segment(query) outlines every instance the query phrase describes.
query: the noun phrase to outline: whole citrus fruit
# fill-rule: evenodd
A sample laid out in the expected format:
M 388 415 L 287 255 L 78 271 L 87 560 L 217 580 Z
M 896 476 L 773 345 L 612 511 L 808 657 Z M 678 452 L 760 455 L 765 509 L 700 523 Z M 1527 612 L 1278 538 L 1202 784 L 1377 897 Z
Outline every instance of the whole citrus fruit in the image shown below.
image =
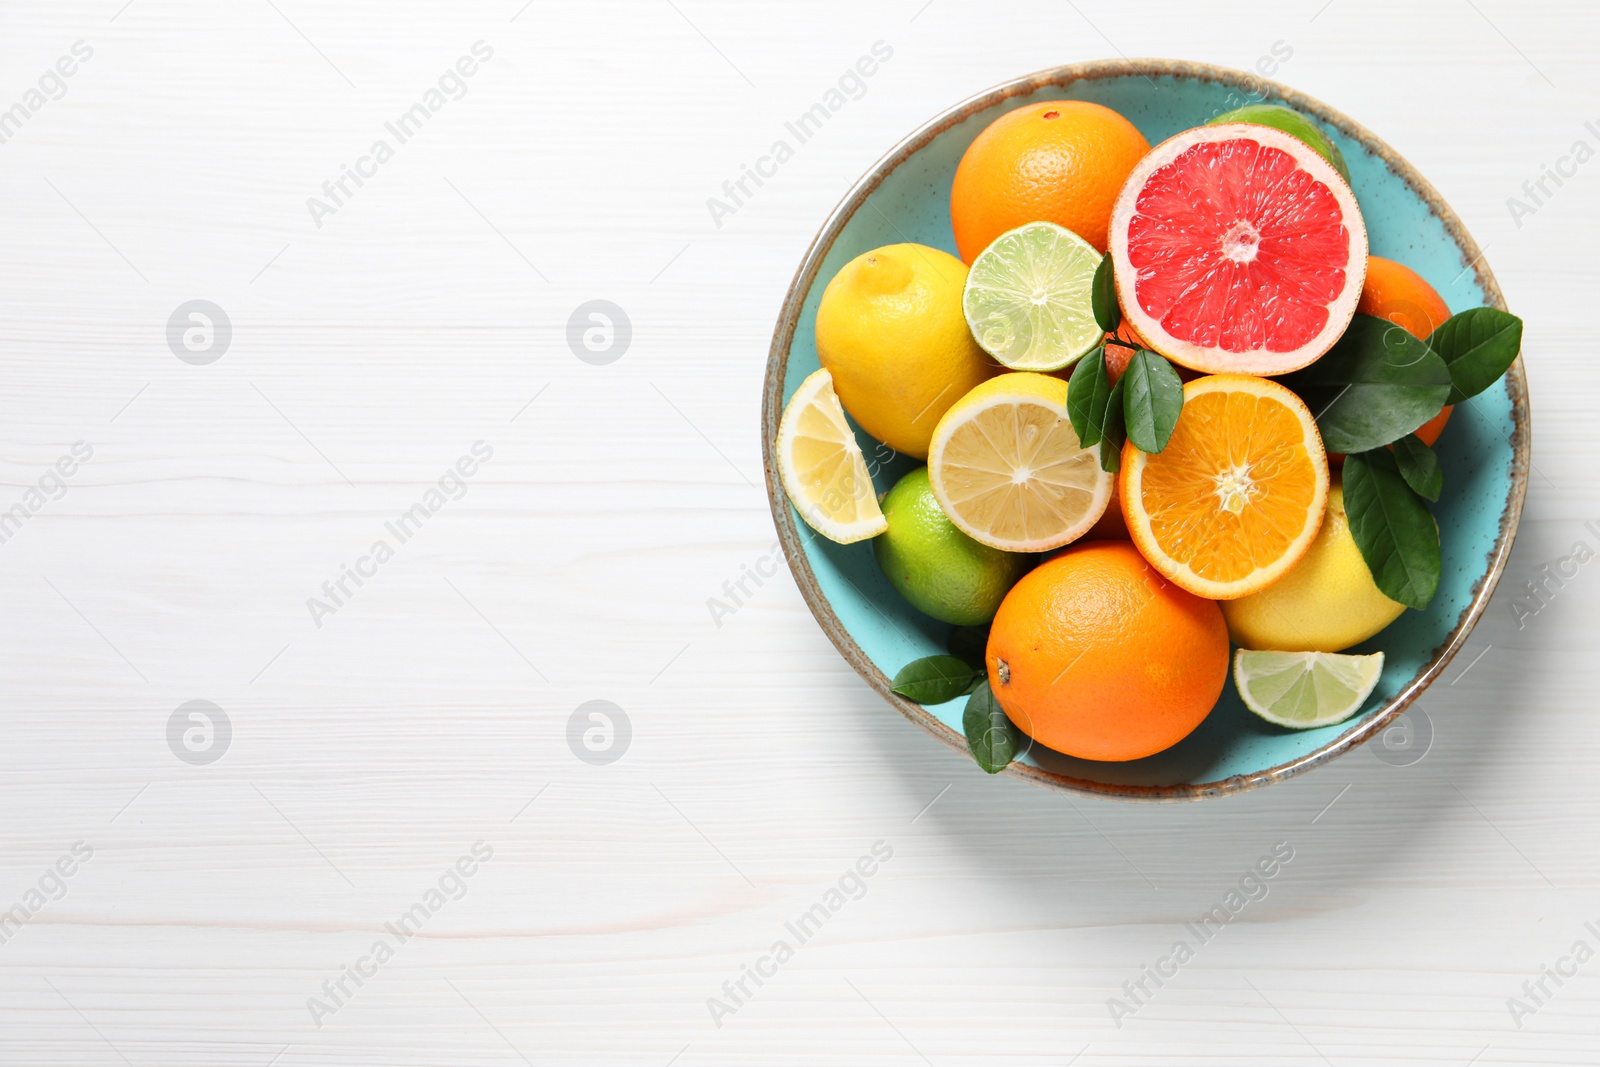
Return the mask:
M 952 184 L 950 213 L 956 243 L 962 259 L 969 263 L 999 235 L 1031 221 L 1048 221 L 1066 227 L 1104 253 L 1112 207 L 1130 171 L 1151 148 L 1145 137 L 1122 115 L 1101 105 L 1083 101 L 1048 101 L 1018 108 L 996 119 L 967 147 Z
M 898 244 L 869 251 L 847 263 L 827 285 L 817 311 L 815 336 L 820 365 L 831 372 L 834 390 L 847 411 L 869 434 L 903 454 L 925 460 L 933 430 L 946 410 L 974 387 L 999 370 L 974 342 L 961 306 L 968 267 L 948 253 L 922 245 Z
M 1039 743 L 1071 756 L 1104 761 L 1125 761 L 1152 755 L 1181 741 L 1208 715 L 1224 687 L 1229 667 L 1228 633 L 1218 604 L 1189 593 L 1162 579 L 1129 542 L 1106 541 L 1073 546 L 1025 575 L 1004 599 L 994 620 L 986 652 L 987 675 L 1000 706 L 1015 725 Z
M 1290 134 L 1305 142 L 1327 160 L 1347 183 L 1351 182 L 1348 168 L 1340 150 L 1314 121 L 1300 112 L 1283 105 L 1263 104 L 1246 105 L 1215 117 L 1208 121 L 1208 126 L 1230 123 L 1251 123 L 1269 126 Z
M 989 623 L 1005 595 L 1027 569 L 1033 557 L 984 546 L 955 527 L 939 507 L 932 491 L 926 466 L 906 474 L 887 494 L 881 504 L 889 529 L 873 541 L 877 560 L 889 583 L 915 608 L 936 619 L 956 625 L 974 626 Z
M 1421 339 L 1425 339 L 1451 316 L 1448 305 L 1432 286 L 1411 268 L 1389 259 L 1369 254 L 1366 277 L 1356 312 L 1383 318 L 1400 326 Z M 1446 406 L 1438 415 L 1416 431 L 1416 436 L 1431 447 L 1450 418 L 1452 407 Z
M 1311 547 L 1283 577 L 1260 592 L 1223 603 L 1222 610 L 1233 640 L 1245 649 L 1296 652 L 1337 652 L 1369 639 L 1392 622 L 1405 610 L 1405 606 L 1385 596 L 1377 587 L 1349 529 L 1339 481 L 1330 486 L 1325 519 Z

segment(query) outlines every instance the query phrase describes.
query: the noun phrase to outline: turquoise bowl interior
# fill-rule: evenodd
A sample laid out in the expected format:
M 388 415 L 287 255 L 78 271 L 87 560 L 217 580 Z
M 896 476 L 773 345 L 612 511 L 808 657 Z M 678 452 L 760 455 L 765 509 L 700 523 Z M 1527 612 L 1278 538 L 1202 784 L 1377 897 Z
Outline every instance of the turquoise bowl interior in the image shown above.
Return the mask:
M 875 561 L 871 541 L 842 547 L 817 536 L 797 518 L 777 478 L 772 452 L 783 405 L 801 381 L 819 367 L 814 340 L 815 311 L 826 283 L 853 257 L 886 243 L 917 242 L 955 253 L 947 199 L 955 169 L 970 141 L 997 116 L 1020 105 L 1048 99 L 1082 99 L 1112 107 L 1133 122 L 1153 144 L 1247 102 L 1282 102 L 1312 115 L 1327 129 L 1345 156 L 1368 229 L 1371 253 L 1401 261 L 1424 275 L 1455 311 L 1504 301 L 1475 243 L 1430 185 L 1386 145 L 1345 116 L 1292 90 L 1242 72 L 1173 61 L 1121 60 L 1062 67 L 1027 77 L 972 98 L 926 124 L 897 146 L 853 188 L 823 227 L 797 273 L 780 317 L 768 364 L 763 411 L 766 479 L 779 534 L 799 587 L 824 630 L 861 675 L 904 715 L 947 744 L 965 753 L 961 719 L 965 700 L 923 708 L 891 693 L 889 680 L 908 660 L 943 652 L 950 627 L 916 611 L 888 585 Z M 1434 510 L 1442 536 L 1443 578 L 1428 609 L 1410 612 L 1354 652 L 1384 651 L 1383 678 L 1360 713 L 1340 724 L 1301 732 L 1277 728 L 1248 713 L 1231 684 L 1204 723 L 1179 745 L 1149 758 L 1123 763 L 1088 762 L 1034 746 L 1005 772 L 1054 788 L 1129 799 L 1179 800 L 1226 794 L 1281 780 L 1347 751 L 1378 732 L 1424 690 L 1457 651 L 1486 605 L 1511 547 L 1527 483 L 1529 416 L 1521 358 L 1502 381 L 1457 410 L 1436 446 L 1445 474 L 1444 494 Z M 897 456 L 874 473 L 878 490 L 885 490 L 918 462 Z M 878 443 L 857 429 L 859 441 L 870 458 Z

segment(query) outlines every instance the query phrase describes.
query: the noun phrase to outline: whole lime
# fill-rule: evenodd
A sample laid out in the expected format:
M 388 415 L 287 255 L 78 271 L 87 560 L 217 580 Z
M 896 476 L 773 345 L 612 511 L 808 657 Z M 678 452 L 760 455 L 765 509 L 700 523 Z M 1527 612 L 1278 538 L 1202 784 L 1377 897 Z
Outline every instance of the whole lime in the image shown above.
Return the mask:
M 1207 125 L 1230 123 L 1245 123 L 1269 126 L 1289 134 L 1305 143 L 1330 163 L 1348 185 L 1350 177 L 1346 163 L 1339 149 L 1316 123 L 1300 112 L 1282 105 L 1253 103 L 1222 114 L 1208 121 Z
M 875 539 L 876 559 L 890 583 L 912 606 L 932 617 L 955 625 L 981 625 L 992 620 L 1004 596 L 1033 563 L 1033 556 L 1008 552 L 983 545 L 954 526 L 940 508 L 931 488 L 927 467 L 909 472 L 888 492 L 881 505 L 889 529 Z

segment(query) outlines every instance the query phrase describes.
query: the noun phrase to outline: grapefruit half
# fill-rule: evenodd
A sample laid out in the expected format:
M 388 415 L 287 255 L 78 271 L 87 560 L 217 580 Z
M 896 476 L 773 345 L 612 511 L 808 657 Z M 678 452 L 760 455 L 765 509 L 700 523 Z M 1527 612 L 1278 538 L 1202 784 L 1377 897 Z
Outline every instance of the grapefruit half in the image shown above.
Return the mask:
M 1367 262 L 1367 234 L 1353 191 L 1330 164 L 1312 148 L 1287 133 L 1259 125 L 1228 123 L 1187 130 L 1159 144 L 1133 169 L 1113 209 L 1108 240 L 1124 316 L 1152 347 L 1182 366 L 1205 373 L 1282 374 L 1308 366 L 1328 350 L 1349 325 L 1361 294 Z

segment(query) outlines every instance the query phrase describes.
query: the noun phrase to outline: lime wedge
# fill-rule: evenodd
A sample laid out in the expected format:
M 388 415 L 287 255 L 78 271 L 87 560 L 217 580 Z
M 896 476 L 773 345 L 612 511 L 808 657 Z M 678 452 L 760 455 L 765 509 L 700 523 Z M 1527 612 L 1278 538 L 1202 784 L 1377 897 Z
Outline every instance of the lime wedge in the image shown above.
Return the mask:
M 1077 234 L 1054 223 L 1032 222 L 1002 234 L 972 262 L 963 293 L 963 312 L 977 344 L 1007 368 L 1020 371 L 1052 371 L 1068 366 L 1096 347 L 1104 339 L 1092 310 L 1092 284 L 1102 254 Z
M 1382 651 L 1365 656 L 1317 652 L 1241 651 L 1235 652 L 1234 679 L 1244 703 L 1252 712 L 1272 723 L 1294 729 L 1305 729 L 1338 723 L 1352 715 L 1362 706 L 1379 679 L 1384 659 Z

